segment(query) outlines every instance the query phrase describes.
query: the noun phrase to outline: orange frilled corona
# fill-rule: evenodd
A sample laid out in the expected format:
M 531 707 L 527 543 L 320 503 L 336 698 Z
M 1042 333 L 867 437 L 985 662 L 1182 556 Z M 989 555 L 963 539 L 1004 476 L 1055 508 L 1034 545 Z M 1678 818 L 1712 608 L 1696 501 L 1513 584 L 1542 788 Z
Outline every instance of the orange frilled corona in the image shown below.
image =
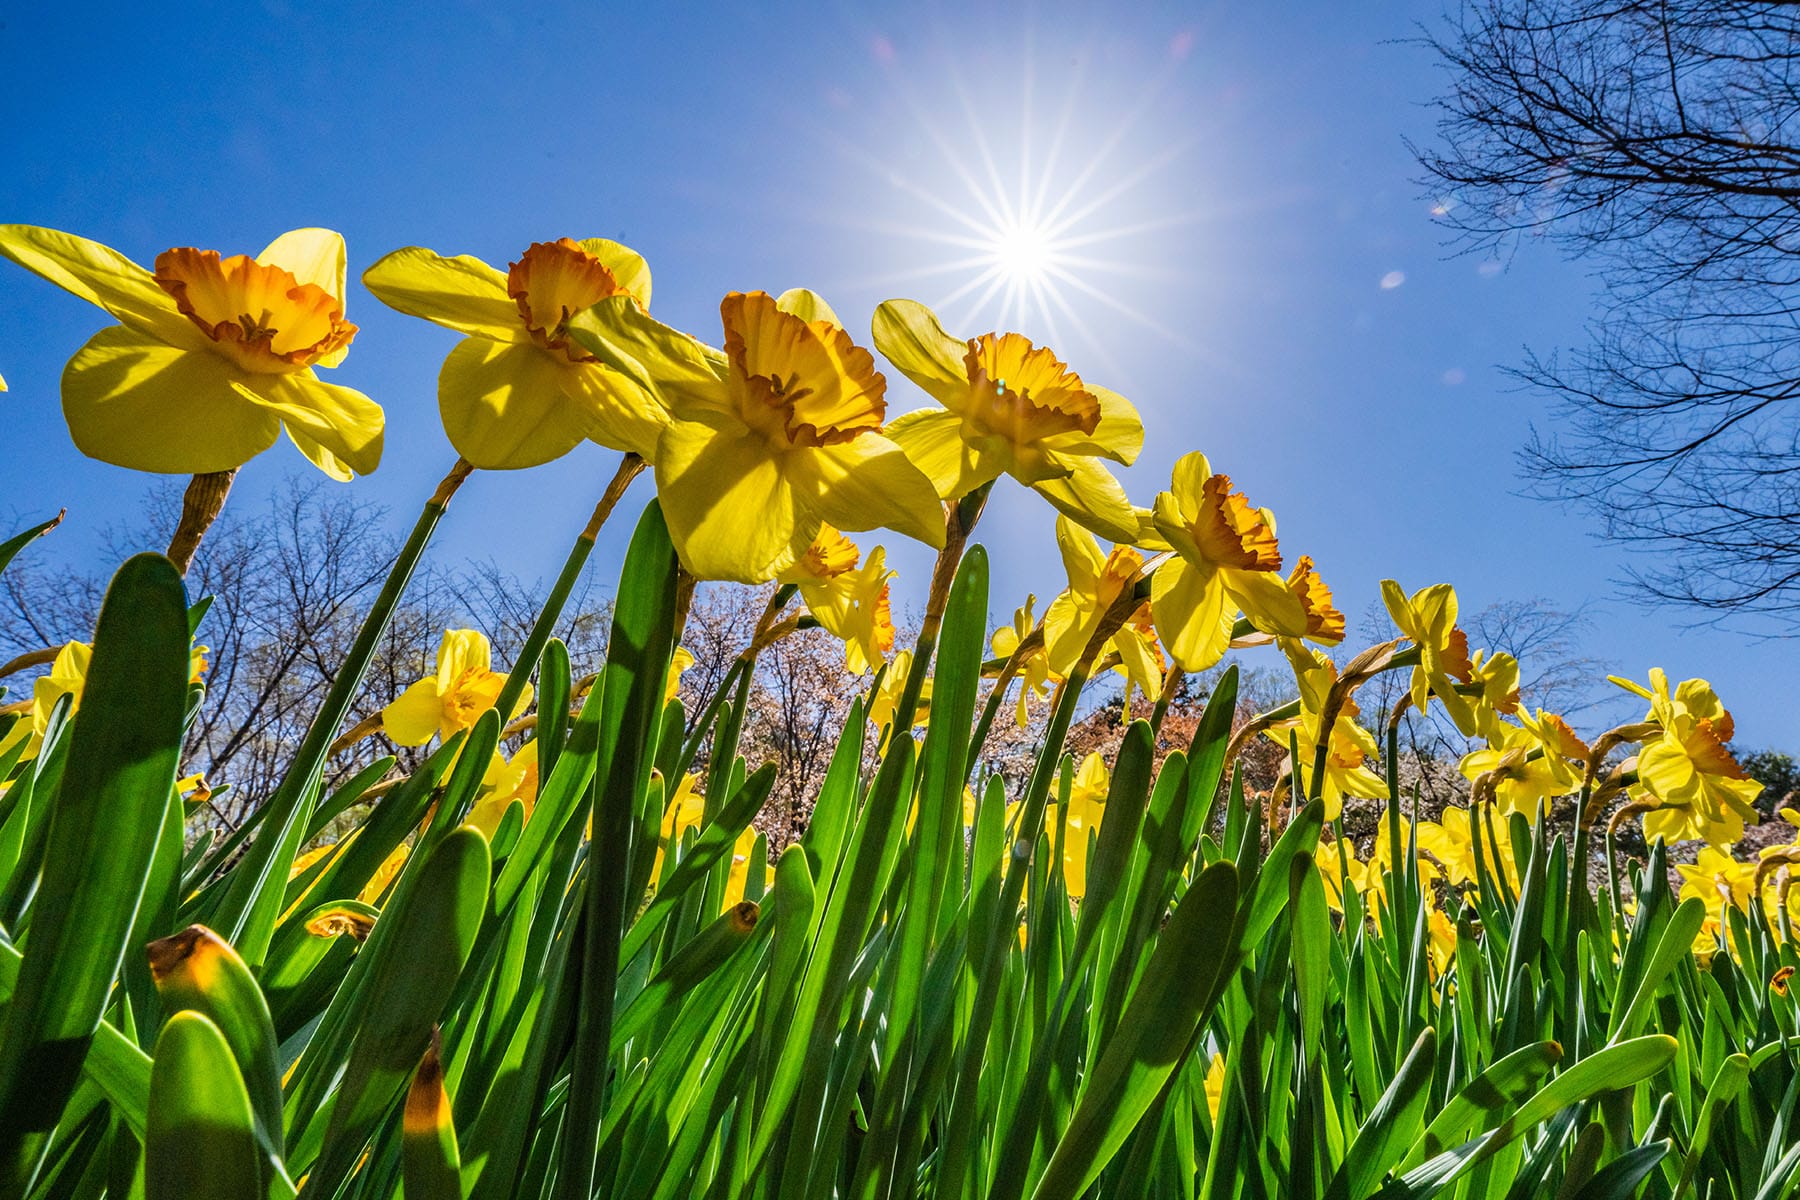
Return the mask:
M 217 251 L 175 247 L 156 256 L 152 279 L 175 300 L 178 309 L 243 370 L 276 375 L 297 372 L 342 354 L 356 334 L 358 327 L 344 319 L 344 300 L 314 283 L 300 283 L 292 273 L 278 265 L 260 263 L 246 255 L 223 256 Z

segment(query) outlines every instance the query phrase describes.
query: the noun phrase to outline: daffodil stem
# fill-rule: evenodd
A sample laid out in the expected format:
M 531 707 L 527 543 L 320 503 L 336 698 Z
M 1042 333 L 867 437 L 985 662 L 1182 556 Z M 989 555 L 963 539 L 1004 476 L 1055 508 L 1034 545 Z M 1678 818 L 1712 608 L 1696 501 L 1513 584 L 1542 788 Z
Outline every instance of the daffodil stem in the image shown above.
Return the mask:
M 237 469 L 233 468 L 225 471 L 196 474 L 192 478 L 184 494 L 181 516 L 166 553 L 184 577 L 206 533 L 221 512 L 233 482 Z
M 626 453 L 595 507 L 587 525 L 575 541 L 557 579 L 514 661 L 495 706 L 503 715 L 511 712 L 536 668 L 539 659 L 593 550 L 599 534 L 631 483 L 645 469 L 645 461 L 636 453 Z
M 20 655 L 0 666 L 0 678 L 33 667 L 52 663 L 60 652 L 59 647 L 47 647 Z

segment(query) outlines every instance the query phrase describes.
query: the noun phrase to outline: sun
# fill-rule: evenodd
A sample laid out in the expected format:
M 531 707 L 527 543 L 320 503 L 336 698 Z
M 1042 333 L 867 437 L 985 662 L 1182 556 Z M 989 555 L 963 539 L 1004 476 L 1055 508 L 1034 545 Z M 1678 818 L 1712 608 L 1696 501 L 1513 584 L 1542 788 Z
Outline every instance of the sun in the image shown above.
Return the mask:
M 1009 285 L 1040 289 L 1050 284 L 1059 268 L 1057 243 L 1052 228 L 1036 222 L 1015 222 L 996 230 L 989 255 L 989 264 Z
M 835 148 L 878 180 L 879 198 L 864 194 L 847 224 L 882 236 L 896 250 L 892 266 L 856 282 L 914 296 L 940 314 L 947 327 L 1026 331 L 1037 343 L 1064 347 L 1066 334 L 1105 363 L 1118 340 L 1097 335 L 1101 316 L 1121 317 L 1185 347 L 1191 339 L 1159 322 L 1142 302 L 1146 286 L 1169 287 L 1177 278 L 1169 234 L 1204 219 L 1173 169 L 1195 141 L 1153 123 L 1154 101 L 1180 63 L 1175 55 L 1136 78 L 1103 88 L 1086 77 L 1086 57 L 1024 52 L 1019 72 L 966 78 L 956 55 L 931 60 L 939 70 L 895 69 L 898 53 L 889 47 L 877 55 L 893 87 L 888 125 L 909 131 L 904 168 L 868 143 L 835 139 Z M 1056 64 L 1058 90 L 1040 87 L 1038 58 Z M 1121 102 L 1104 103 L 1102 90 Z

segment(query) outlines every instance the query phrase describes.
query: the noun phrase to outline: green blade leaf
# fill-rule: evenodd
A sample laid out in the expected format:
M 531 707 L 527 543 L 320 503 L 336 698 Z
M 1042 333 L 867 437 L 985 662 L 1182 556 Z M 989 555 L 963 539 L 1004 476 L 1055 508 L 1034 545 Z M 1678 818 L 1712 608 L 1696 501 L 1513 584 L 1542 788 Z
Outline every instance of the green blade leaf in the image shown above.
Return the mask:
M 213 1022 L 197 1012 L 181 1012 L 169 1020 L 157 1041 L 150 1083 L 149 1121 L 145 1139 L 145 1200 L 242 1200 L 262 1194 L 259 1168 L 261 1157 L 250 1100 L 225 1036 Z

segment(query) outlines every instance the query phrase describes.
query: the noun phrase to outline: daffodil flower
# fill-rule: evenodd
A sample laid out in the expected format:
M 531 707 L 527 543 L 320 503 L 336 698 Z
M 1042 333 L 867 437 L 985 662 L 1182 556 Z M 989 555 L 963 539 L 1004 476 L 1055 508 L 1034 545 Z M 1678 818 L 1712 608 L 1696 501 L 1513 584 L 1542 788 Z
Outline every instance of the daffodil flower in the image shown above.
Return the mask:
M 1065 678 L 1081 657 L 1108 612 L 1130 588 L 1134 588 L 1144 566 L 1144 557 L 1128 544 L 1118 544 L 1103 555 L 1096 540 L 1072 519 L 1060 515 L 1056 522 L 1056 539 L 1070 585 L 1051 602 L 1044 619 L 1044 637 L 1050 671 Z M 1116 635 L 1101 652 L 1115 647 Z
M 859 547 L 827 523 L 800 559 L 776 578 L 780 583 L 797 585 L 808 610 L 821 626 L 845 643 L 847 669 L 854 674 L 864 674 L 885 660 L 893 647 L 896 632 L 891 617 L 889 581 L 896 575 L 885 568 L 885 548 L 876 546 L 861 567 Z
M 687 830 L 700 828 L 704 821 L 705 797 L 699 789 L 699 779 L 694 773 L 685 773 L 674 793 L 666 799 L 659 829 L 659 841 L 655 855 L 651 877 L 652 883 L 660 881 L 666 853 L 678 847 Z
M 1432 585 L 1408 596 L 1396 581 L 1384 580 L 1381 585 L 1384 604 L 1401 634 L 1412 641 L 1419 651 L 1420 661 L 1413 669 L 1410 685 L 1411 704 L 1423 715 L 1427 710 L 1427 698 L 1434 693 L 1459 730 L 1472 737 L 1476 732 L 1475 713 L 1469 702 L 1456 691 L 1455 684 L 1471 682 L 1472 670 L 1465 633 L 1455 624 L 1459 605 L 1451 584 Z
M 1334 605 L 1332 592 L 1319 575 L 1311 555 L 1301 555 L 1288 577 L 1287 585 L 1300 604 L 1305 615 L 1305 631 L 1301 634 L 1306 640 L 1333 647 L 1344 639 L 1346 625 L 1344 615 Z
M 695 577 L 757 583 L 772 579 L 799 561 L 826 523 L 846 531 L 891 528 L 940 549 L 945 542 L 944 511 L 930 483 L 883 432 L 886 382 L 868 351 L 855 345 L 822 298 L 798 288 L 776 299 L 761 292 L 729 294 L 721 304 L 724 354 L 653 320 L 626 297 L 604 300 L 573 317 L 569 329 L 578 344 L 662 399 L 672 416 L 652 455 L 664 517 L 683 564 Z
M 752 825 L 742 832 L 734 845 L 721 911 L 727 911 L 744 901 L 746 896 L 750 861 L 760 834 Z M 765 894 L 774 886 L 775 868 L 765 862 L 763 890 Z
M 439 376 L 439 408 L 444 429 L 456 451 L 475 466 L 490 469 L 526 468 L 558 459 L 584 440 L 651 459 L 668 416 L 652 393 L 609 368 L 569 336 L 573 315 L 611 296 L 644 310 L 650 303 L 652 279 L 643 257 L 609 239 L 562 239 L 530 245 L 505 274 L 472 256 L 445 257 L 423 247 L 407 247 L 384 256 L 363 274 L 364 285 L 389 306 L 467 335 L 446 358 Z
M 64 695 L 71 698 L 71 714 L 78 708 L 92 654 L 91 644 L 71 640 L 59 649 L 48 673 L 34 681 L 32 696 L 21 716 L 0 740 L 0 756 L 22 743 L 21 759 L 34 757 L 39 749 L 57 703 Z
M 0 226 L 0 254 L 108 312 L 122 323 L 95 334 L 67 365 L 62 378 L 63 411 L 76 447 L 91 458 L 133 469 L 174 475 L 232 471 L 271 446 L 283 428 L 313 464 L 340 481 L 375 470 L 381 457 L 384 420 L 381 408 L 360 392 L 320 381 L 311 368 L 339 365 L 357 329 L 344 318 L 345 250 L 341 235 L 321 228 L 284 233 L 255 258 L 185 247 L 159 253 L 152 272 L 98 242 L 25 224 Z
M 1138 521 L 1123 487 L 1098 459 L 1130 465 L 1143 446 L 1143 425 L 1132 404 L 1113 392 L 1084 382 L 1049 350 L 1016 333 L 987 334 L 961 341 L 948 335 L 929 308 L 912 300 L 890 300 L 877 307 L 872 328 L 876 346 L 889 361 L 944 408 L 907 413 L 891 424 L 890 433 L 931 480 L 941 498 L 955 500 L 1007 473 L 1031 488 L 1061 512 L 1112 541 L 1133 542 Z
M 1748 777 L 1727 746 L 1734 733 L 1734 721 L 1709 683 L 1703 679 L 1688 679 L 1672 690 L 1665 672 L 1657 667 L 1650 672 L 1651 688 L 1612 676 L 1612 681 L 1652 702 L 1647 720 L 1659 726 L 1661 733 L 1645 742 L 1637 757 L 1635 798 L 1658 806 L 1643 818 L 1645 837 L 1675 840 L 1702 838 L 1713 844 L 1730 844 L 1742 839 L 1745 823 L 1757 820 L 1753 804 L 1764 785 Z
M 1085 895 L 1086 888 L 1090 833 L 1098 834 L 1105 812 L 1105 801 L 1110 779 L 1103 757 L 1097 752 L 1089 752 L 1073 778 L 1065 817 L 1059 804 L 1048 804 L 1043 824 L 1053 838 L 1059 836 L 1055 831 L 1060 830 L 1064 885 L 1068 896 L 1077 900 Z
M 1580 784 L 1557 756 L 1543 752 L 1540 741 L 1532 730 L 1499 721 L 1491 727 L 1489 746 L 1469 752 L 1459 761 L 1458 770 L 1471 782 L 1487 776 L 1492 788 L 1494 801 L 1501 813 L 1519 812 L 1531 818 L 1548 809 L 1550 798 L 1570 793 Z
M 1016 723 L 1023 730 L 1029 723 L 1031 702 L 1042 702 L 1049 694 L 1051 685 L 1060 679 L 1050 668 L 1048 654 L 1040 637 L 1036 645 L 1022 656 L 1014 671 L 1021 685 L 1016 707 Z M 1038 627 L 1033 612 L 1036 596 L 1029 594 L 1025 605 L 1016 610 L 1011 625 L 1001 627 L 993 633 L 990 644 L 993 652 L 999 658 L 1010 659 Z
M 1307 797 L 1324 799 L 1326 820 L 1335 820 L 1340 814 L 1344 796 L 1373 799 L 1387 796 L 1386 782 L 1365 765 L 1378 754 L 1374 735 L 1357 723 L 1358 709 L 1354 699 L 1345 698 L 1330 731 L 1322 779 L 1310 778 L 1317 756 L 1324 710 L 1330 690 L 1338 676 L 1337 667 L 1328 656 L 1292 638 L 1281 638 L 1279 644 L 1289 660 L 1300 689 L 1300 716 L 1271 726 L 1264 734 L 1286 749 L 1290 730 L 1298 747 L 1301 774 L 1300 791 Z
M 1314 573 L 1303 573 L 1295 588 L 1279 573 L 1282 561 L 1270 512 L 1252 508 L 1241 492 L 1232 492 L 1230 477 L 1213 473 L 1205 456 L 1194 451 L 1174 464 L 1171 490 L 1157 495 L 1153 510 L 1156 530 L 1176 554 L 1156 570 L 1152 583 L 1151 608 L 1157 631 L 1177 663 L 1190 673 L 1214 666 L 1227 650 L 1239 608 L 1257 629 L 1279 636 L 1300 637 L 1329 625 L 1329 593 L 1323 593 L 1324 608 L 1312 616 L 1309 606 L 1318 607 L 1321 597 L 1313 592 Z
M 1697 897 L 1710 909 L 1716 912 L 1727 905 L 1748 911 L 1750 900 L 1755 893 L 1756 863 L 1738 862 L 1728 853 L 1708 844 L 1698 851 L 1694 865 L 1676 864 L 1676 869 L 1684 880 L 1679 896 L 1682 901 Z
M 487 637 L 473 629 L 445 630 L 437 654 L 435 673 L 412 684 L 381 712 L 383 729 L 398 745 L 421 746 L 436 736 L 446 739 L 459 731 L 472 727 L 483 713 L 494 706 L 508 677 L 491 669 L 491 650 Z M 531 688 L 526 686 L 512 713 L 504 715 L 509 721 L 530 704 Z
M 696 663 L 696 659 L 693 653 L 685 647 L 677 646 L 672 654 L 671 661 L 665 680 L 664 705 L 673 702 L 679 696 L 681 676 Z
M 1509 821 L 1497 816 L 1492 821 L 1493 842 L 1489 841 L 1483 811 L 1447 805 L 1436 822 L 1424 821 L 1418 825 L 1418 843 L 1421 850 L 1431 855 L 1443 868 L 1453 884 L 1474 884 L 1478 878 L 1477 871 L 1475 837 L 1480 834 L 1482 861 L 1490 874 L 1498 870 L 1517 887 L 1518 875 L 1512 852 Z
M 539 781 L 538 747 L 535 738 L 527 741 L 509 760 L 496 749 L 482 780 L 480 793 L 465 819 L 465 823 L 477 827 L 491 841 L 509 808 L 515 803 L 521 804 L 523 817 L 529 819 L 535 807 Z
M 879 730 L 886 730 L 892 722 L 912 667 L 913 653 L 909 650 L 902 650 L 897 653 L 884 672 L 879 686 L 870 698 L 867 713 L 868 720 Z M 928 725 L 932 680 L 928 677 L 923 684 L 913 718 L 913 728 L 921 728 Z

